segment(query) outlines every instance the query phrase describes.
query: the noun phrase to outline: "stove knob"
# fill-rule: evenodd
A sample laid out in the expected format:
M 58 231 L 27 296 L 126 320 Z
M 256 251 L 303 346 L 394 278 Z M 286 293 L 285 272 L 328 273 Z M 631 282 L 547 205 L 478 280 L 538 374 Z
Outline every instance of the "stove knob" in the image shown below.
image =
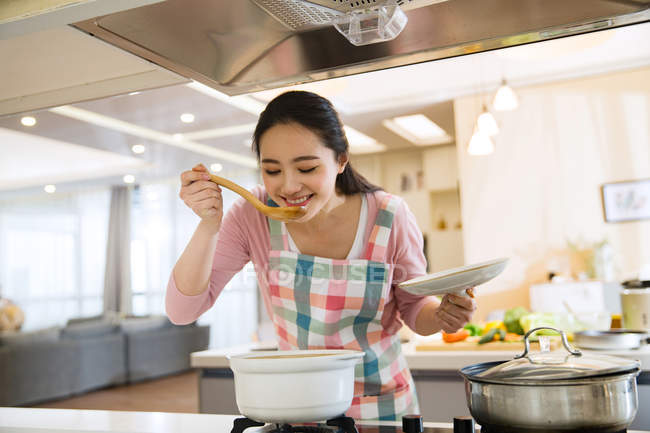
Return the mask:
M 453 421 L 454 426 L 453 431 L 455 433 L 475 433 L 475 427 L 473 418 L 469 416 L 462 416 L 460 417 L 454 417 L 454 423 Z
M 402 418 L 402 429 L 404 433 L 423 433 L 423 421 L 421 415 L 404 415 Z

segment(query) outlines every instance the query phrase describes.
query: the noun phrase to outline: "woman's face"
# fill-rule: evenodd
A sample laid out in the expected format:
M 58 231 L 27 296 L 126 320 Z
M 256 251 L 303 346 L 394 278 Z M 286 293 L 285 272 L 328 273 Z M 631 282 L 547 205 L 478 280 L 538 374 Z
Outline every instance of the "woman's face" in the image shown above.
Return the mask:
M 269 195 L 279 206 L 303 206 L 307 214 L 296 222 L 303 222 L 312 218 L 322 210 L 328 211 L 332 204 L 331 199 L 336 196 L 335 187 L 336 176 L 343 171 L 348 159 L 337 161 L 334 151 L 326 146 L 315 133 L 297 123 L 277 124 L 267 130 L 261 137 L 259 145 L 260 149 L 260 160 L 264 184 Z

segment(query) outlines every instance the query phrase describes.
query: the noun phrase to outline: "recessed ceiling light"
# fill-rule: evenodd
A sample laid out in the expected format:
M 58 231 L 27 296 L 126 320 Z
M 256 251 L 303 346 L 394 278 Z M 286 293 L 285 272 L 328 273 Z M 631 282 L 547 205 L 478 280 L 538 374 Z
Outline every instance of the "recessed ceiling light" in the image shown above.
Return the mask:
M 194 122 L 195 118 L 195 116 L 191 113 L 184 113 L 180 115 L 180 120 L 185 123 L 190 123 Z
M 345 133 L 348 140 L 350 151 L 353 154 L 358 154 L 380 152 L 386 150 L 386 146 L 378 142 L 373 138 L 358 131 L 348 126 L 344 126 Z
M 131 92 L 127 95 L 130 95 L 131 96 L 140 94 L 142 92 L 136 91 L 132 92 Z
M 213 163 L 212 165 L 211 163 L 210 170 L 213 172 L 219 172 L 223 170 L 223 165 L 219 163 Z
M 53 194 L 56 190 L 56 186 L 51 184 L 44 186 L 44 191 L 51 194 L 52 192 Z
M 36 124 L 36 120 L 34 117 L 30 116 L 25 116 L 21 118 L 21 124 L 25 126 L 33 126 Z
M 135 177 L 132 175 L 128 174 L 123 177 L 123 181 L 128 184 L 131 184 L 135 182 Z
M 142 144 L 136 144 L 132 146 L 131 150 L 136 154 L 140 154 L 144 153 L 146 149 L 144 145 Z
M 440 144 L 450 142 L 451 138 L 442 128 L 432 121 L 426 116 L 422 114 L 416 114 L 414 115 L 402 116 L 384 120 L 382 124 L 389 129 L 399 135 L 416 145 L 423 145 Z

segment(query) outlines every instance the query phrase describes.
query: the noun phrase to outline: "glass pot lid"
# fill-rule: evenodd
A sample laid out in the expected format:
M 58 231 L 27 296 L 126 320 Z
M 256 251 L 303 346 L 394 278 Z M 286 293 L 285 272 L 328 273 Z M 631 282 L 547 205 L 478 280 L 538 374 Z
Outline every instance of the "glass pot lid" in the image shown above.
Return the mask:
M 524 337 L 525 348 L 523 354 L 516 356 L 513 360 L 501 363 L 474 375 L 472 377 L 502 382 L 515 383 L 523 381 L 542 381 L 565 380 L 601 376 L 638 370 L 640 366 L 639 361 L 605 355 L 591 354 L 586 354 L 570 346 L 568 342 L 564 331 L 549 327 L 540 327 L 530 330 Z M 567 352 L 547 352 L 540 335 L 540 345 L 543 350 L 539 353 L 529 353 L 529 336 L 541 329 L 549 329 L 560 333 L 563 344 Z

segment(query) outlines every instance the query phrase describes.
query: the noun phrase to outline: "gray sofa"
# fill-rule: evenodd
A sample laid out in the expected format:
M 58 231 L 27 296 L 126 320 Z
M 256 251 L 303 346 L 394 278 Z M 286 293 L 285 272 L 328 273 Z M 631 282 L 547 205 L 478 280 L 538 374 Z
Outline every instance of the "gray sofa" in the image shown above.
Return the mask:
M 114 319 L 107 317 L 70 320 L 64 328 L 56 327 L 32 332 L 0 333 L 0 406 L 15 406 L 26 405 L 69 396 L 108 386 L 136 382 L 184 371 L 190 369 L 190 352 L 207 349 L 209 341 L 209 327 L 195 325 L 175 326 L 164 316 Z

